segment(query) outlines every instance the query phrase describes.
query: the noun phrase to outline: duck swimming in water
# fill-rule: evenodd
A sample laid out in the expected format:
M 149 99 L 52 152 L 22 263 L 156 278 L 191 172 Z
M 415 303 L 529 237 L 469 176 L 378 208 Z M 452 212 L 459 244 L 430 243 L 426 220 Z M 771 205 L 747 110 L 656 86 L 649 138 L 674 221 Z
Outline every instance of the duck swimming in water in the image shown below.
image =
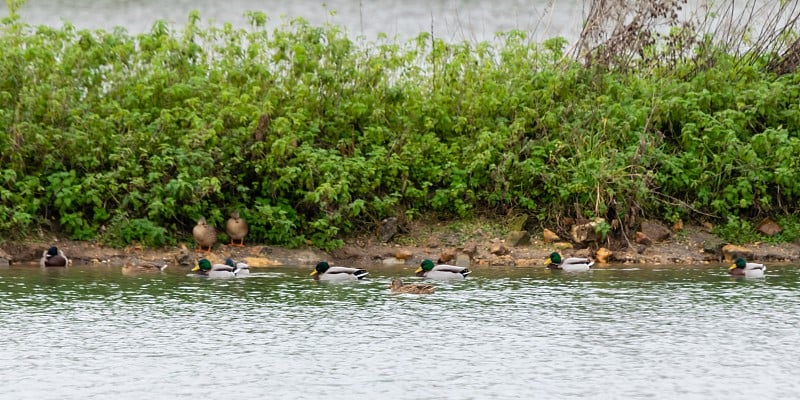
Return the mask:
M 49 267 L 66 267 L 70 264 L 70 260 L 66 256 L 63 251 L 59 249 L 55 246 L 53 246 L 43 252 L 42 256 L 40 260 L 40 267 L 44 268 Z
M 547 264 L 547 268 L 551 269 L 569 271 L 589 271 L 594 262 L 588 258 L 574 257 L 570 257 L 563 260 L 558 252 L 553 252 L 545 262 Z
M 155 262 L 138 260 L 136 257 L 130 257 L 125 263 L 122 267 L 122 274 L 127 275 L 148 274 L 161 272 L 167 268 L 167 264 L 160 264 Z
M 235 276 L 245 276 L 250 274 L 249 265 L 243 262 L 235 262 L 232 258 L 228 257 L 225 261 L 225 265 L 233 268 L 233 272 Z
M 433 285 L 427 284 L 415 283 L 409 284 L 405 284 L 399 279 L 393 279 L 389 287 L 392 293 L 399 294 L 407 293 L 408 294 L 430 294 L 434 293 L 435 289 Z
M 423 277 L 431 279 L 443 280 L 458 279 L 464 279 L 472 272 L 467 268 L 454 265 L 442 264 L 435 265 L 430 259 L 425 259 L 415 271 L 415 275 L 419 277 Z
M 368 273 L 365 269 L 337 266 L 330 266 L 327 262 L 323 261 L 316 264 L 315 269 L 310 274 L 315 280 L 324 281 L 355 281 L 363 279 Z
M 747 262 L 745 259 L 740 257 L 736 259 L 732 265 L 728 268 L 728 273 L 733 276 L 741 276 L 753 278 L 757 278 L 764 277 L 764 273 L 766 270 L 765 264 Z
M 231 278 L 235 277 L 234 268 L 225 264 L 213 264 L 207 259 L 203 258 L 198 261 L 198 264 L 190 271 L 197 276 L 206 276 L 210 278 Z

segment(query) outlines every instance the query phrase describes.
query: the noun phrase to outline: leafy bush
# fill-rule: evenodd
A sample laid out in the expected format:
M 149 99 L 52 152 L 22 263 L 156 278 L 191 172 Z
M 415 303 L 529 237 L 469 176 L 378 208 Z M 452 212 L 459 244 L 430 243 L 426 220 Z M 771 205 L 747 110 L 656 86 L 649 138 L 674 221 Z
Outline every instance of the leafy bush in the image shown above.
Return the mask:
M 149 247 L 159 247 L 175 243 L 167 234 L 166 229 L 157 226 L 150 221 L 142 218 L 129 220 L 123 217 L 119 217 L 112 220 L 110 225 L 104 237 L 105 243 L 114 246 L 121 247 L 136 243 Z
M 302 19 L 287 20 L 280 28 L 268 32 L 263 13 L 249 13 L 250 28 L 203 26 L 195 12 L 181 32 L 158 20 L 146 34 L 130 35 L 120 28 L 110 32 L 28 26 L 13 11 L 0 25 L 0 229 L 8 233 L 54 222 L 75 239 L 99 238 L 118 246 L 136 241 L 154 247 L 185 238 L 199 215 L 221 227 L 230 209 L 238 208 L 251 223 L 250 241 L 296 246 L 308 243 L 324 248 L 340 246 L 343 234 L 371 230 L 385 216 L 412 218 L 428 213 L 465 217 L 484 212 L 526 214 L 533 224 L 553 223 L 562 217 L 605 217 L 611 222 L 603 231 L 613 236 L 615 227 L 633 228 L 642 217 L 671 219 L 698 216 L 726 222 L 725 231 L 753 230 L 749 221 L 766 214 L 791 219 L 800 198 L 797 155 L 800 150 L 800 74 L 776 76 L 763 68 L 776 54 L 760 54 L 748 63 L 725 51 L 703 52 L 703 68 L 684 51 L 677 57 L 649 58 L 640 70 L 583 64 L 565 56 L 566 41 L 558 37 L 536 45 L 524 31 L 503 32 L 493 43 L 446 43 L 425 32 L 407 43 L 351 41 L 337 25 L 314 26 Z

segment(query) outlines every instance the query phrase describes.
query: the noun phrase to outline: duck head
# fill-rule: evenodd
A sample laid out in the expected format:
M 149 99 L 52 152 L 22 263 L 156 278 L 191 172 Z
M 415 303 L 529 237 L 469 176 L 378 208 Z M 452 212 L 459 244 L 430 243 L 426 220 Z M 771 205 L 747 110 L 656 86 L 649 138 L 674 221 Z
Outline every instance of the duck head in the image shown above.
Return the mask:
M 746 261 L 744 258 L 738 257 L 734 262 L 729 268 L 729 271 L 739 268 L 740 269 L 744 269 L 746 266 Z
M 330 267 L 330 265 L 326 262 L 322 261 L 322 262 L 317 263 L 314 270 L 312 271 L 310 275 L 312 276 L 326 272 Z
M 53 246 L 49 248 L 46 253 L 46 257 L 49 258 L 53 256 L 55 256 L 59 254 L 59 251 L 57 247 Z
M 393 279 L 390 285 L 388 286 L 392 289 L 399 289 L 399 288 L 404 286 L 403 282 L 399 279 Z
M 191 271 L 194 272 L 200 271 L 207 272 L 211 270 L 212 266 L 210 261 L 204 258 L 203 258 L 198 261 L 197 267 L 196 265 Z
M 545 264 L 560 264 L 562 261 L 561 255 L 557 252 L 554 252 L 549 255 L 549 258 L 545 260 Z
M 414 273 L 418 274 L 431 271 L 434 267 L 434 265 L 433 261 L 429 259 L 424 259 L 421 264 L 419 268 Z

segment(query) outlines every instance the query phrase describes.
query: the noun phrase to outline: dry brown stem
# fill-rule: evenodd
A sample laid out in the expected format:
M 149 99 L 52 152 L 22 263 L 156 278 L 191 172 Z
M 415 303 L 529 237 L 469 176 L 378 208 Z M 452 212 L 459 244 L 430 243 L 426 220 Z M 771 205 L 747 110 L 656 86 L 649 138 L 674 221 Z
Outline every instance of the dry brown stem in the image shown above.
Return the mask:
M 800 61 L 800 44 L 797 39 L 800 26 L 800 1 L 779 1 L 747 0 L 714 2 L 710 0 L 585 0 L 584 7 L 587 11 L 584 26 L 572 55 L 586 64 L 622 69 L 653 66 L 672 66 L 678 61 L 695 59 L 697 66 L 708 65 L 707 60 L 696 60 L 700 57 L 713 57 L 713 52 L 718 51 L 737 56 L 740 63 L 748 65 L 765 55 L 775 55 L 774 61 L 769 65 L 770 70 L 779 73 L 787 73 L 796 70 Z

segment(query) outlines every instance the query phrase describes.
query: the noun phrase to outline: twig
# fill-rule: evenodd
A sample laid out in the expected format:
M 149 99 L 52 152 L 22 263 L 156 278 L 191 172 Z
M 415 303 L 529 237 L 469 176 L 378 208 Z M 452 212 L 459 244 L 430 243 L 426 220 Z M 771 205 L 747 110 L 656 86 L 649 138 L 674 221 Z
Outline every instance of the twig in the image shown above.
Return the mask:
M 681 200 L 669 195 L 655 191 L 652 191 L 654 195 L 663 197 L 673 201 L 675 203 L 670 203 L 670 204 L 682 206 L 687 208 L 696 213 L 709 217 L 716 219 L 721 219 L 721 217 L 701 211 L 691 206 L 687 203 Z

